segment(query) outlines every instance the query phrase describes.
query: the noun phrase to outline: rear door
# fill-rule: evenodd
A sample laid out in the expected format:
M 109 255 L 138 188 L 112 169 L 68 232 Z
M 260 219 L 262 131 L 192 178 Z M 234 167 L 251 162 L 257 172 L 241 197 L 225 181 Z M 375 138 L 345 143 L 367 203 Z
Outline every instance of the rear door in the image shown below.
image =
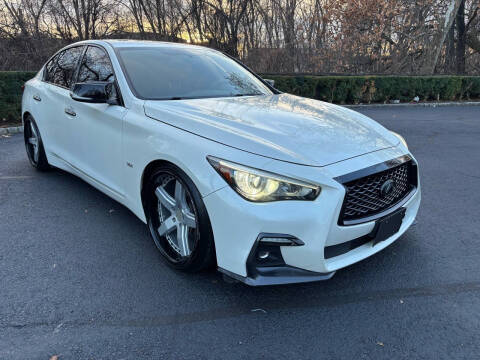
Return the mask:
M 38 103 L 42 118 L 40 131 L 46 140 L 46 147 L 51 154 L 69 162 L 72 160 L 69 143 L 73 118 L 65 113 L 67 100 L 70 98 L 69 92 L 78 63 L 84 50 L 84 46 L 74 46 L 66 49 L 60 52 L 51 59 L 46 65 L 44 71 L 42 89 L 39 94 L 33 94 L 40 98 L 35 99 Z
M 75 166 L 80 170 L 98 183 L 114 197 L 123 197 L 122 175 L 123 165 L 122 139 L 123 119 L 127 111 L 125 107 L 121 105 L 97 104 L 78 102 L 68 97 L 67 102 L 67 109 L 76 116 L 72 119 L 71 134 L 69 142 L 73 156 Z M 76 82 L 110 81 L 114 84 L 115 96 L 122 102 L 115 79 L 114 71 L 109 56 L 103 47 L 95 45 L 88 45 L 80 63 Z

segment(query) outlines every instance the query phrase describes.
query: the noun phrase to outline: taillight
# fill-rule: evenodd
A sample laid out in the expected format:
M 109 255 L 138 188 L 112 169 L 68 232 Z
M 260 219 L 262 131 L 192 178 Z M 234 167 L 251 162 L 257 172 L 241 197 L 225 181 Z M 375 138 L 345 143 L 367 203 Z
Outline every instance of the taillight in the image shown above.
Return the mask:
M 21 90 L 23 94 L 25 88 L 25 84 L 24 83 L 21 87 Z

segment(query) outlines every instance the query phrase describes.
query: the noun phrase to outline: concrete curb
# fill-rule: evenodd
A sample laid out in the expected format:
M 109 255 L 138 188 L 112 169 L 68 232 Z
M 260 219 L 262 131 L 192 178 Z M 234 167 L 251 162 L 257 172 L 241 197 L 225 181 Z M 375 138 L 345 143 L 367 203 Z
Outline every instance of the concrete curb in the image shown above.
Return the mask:
M 431 107 L 456 106 L 480 106 L 480 101 L 476 102 L 470 101 L 472 102 L 442 102 L 410 103 L 388 104 L 365 104 L 347 105 L 343 105 L 344 107 L 349 108 L 369 108 L 392 107 Z
M 0 128 L 0 135 L 6 135 L 11 134 L 22 133 L 23 131 L 23 126 L 18 126 L 16 127 L 12 127 Z

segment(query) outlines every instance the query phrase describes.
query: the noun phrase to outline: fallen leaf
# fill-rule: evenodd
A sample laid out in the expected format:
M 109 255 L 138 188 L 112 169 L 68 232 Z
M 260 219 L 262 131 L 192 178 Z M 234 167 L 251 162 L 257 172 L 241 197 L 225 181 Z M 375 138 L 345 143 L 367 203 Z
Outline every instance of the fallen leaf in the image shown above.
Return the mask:
M 256 312 L 260 311 L 261 312 L 266 313 L 268 312 L 263 309 L 259 308 L 256 309 L 252 309 L 251 312 Z
M 376 344 L 383 347 L 384 345 L 384 343 L 382 342 L 378 342 L 377 340 Z
M 61 330 L 60 329 L 63 325 L 63 323 L 60 323 L 60 324 L 56 326 L 53 332 L 53 333 L 57 333 Z

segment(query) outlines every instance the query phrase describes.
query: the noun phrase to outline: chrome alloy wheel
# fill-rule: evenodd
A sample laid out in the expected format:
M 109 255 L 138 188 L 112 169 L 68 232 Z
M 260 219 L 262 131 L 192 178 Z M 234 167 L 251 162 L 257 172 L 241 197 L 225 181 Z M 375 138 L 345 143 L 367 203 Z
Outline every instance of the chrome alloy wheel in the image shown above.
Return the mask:
M 156 187 L 155 193 L 158 203 L 158 213 L 159 225 L 157 229 L 158 235 L 165 238 L 172 249 L 181 257 L 187 257 L 191 255 L 196 245 L 198 238 L 197 223 L 194 204 L 191 196 L 189 192 L 179 179 L 169 174 L 162 176 L 160 185 Z
M 145 214 L 150 234 L 157 248 L 169 266 L 185 272 L 195 272 L 215 266 L 215 247 L 212 229 L 208 215 L 200 193 L 191 179 L 181 169 L 170 163 L 159 164 L 153 169 L 149 170 L 142 191 Z
M 39 157 L 39 137 L 36 129 L 32 121 L 29 121 L 29 136 L 27 140 L 29 146 L 28 150 L 31 157 L 35 163 L 38 163 Z

